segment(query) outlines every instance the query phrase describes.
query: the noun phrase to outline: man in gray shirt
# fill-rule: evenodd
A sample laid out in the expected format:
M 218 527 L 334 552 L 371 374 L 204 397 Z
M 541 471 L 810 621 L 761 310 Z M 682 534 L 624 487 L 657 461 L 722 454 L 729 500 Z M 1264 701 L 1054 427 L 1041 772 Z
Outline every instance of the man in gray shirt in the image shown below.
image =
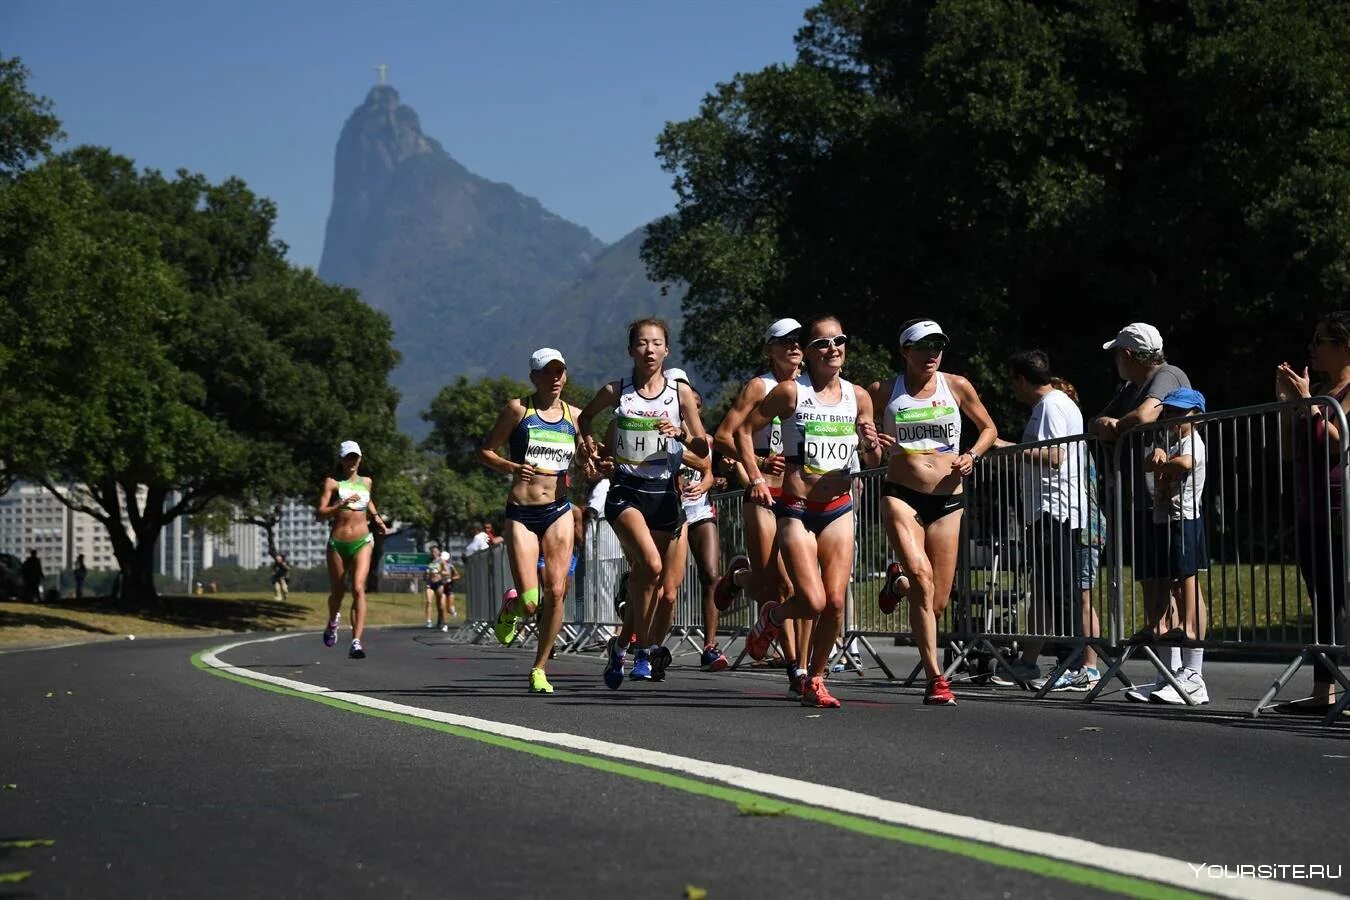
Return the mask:
M 1114 351 L 1117 372 L 1125 382 L 1103 411 L 1090 422 L 1089 430 L 1104 443 L 1113 444 L 1120 433 L 1135 425 L 1152 423 L 1157 420 L 1162 409 L 1162 399 L 1175 389 L 1192 387 L 1189 378 L 1179 367 L 1167 363 L 1163 351 L 1163 339 L 1158 329 L 1146 323 L 1131 323 L 1120 330 L 1114 339 L 1105 343 L 1102 348 Z

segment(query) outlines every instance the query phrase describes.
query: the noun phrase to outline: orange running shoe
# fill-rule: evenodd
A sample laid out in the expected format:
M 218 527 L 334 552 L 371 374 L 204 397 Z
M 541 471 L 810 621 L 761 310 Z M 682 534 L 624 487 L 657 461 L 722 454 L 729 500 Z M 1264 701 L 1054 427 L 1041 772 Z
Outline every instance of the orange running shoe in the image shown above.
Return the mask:
M 957 705 L 957 700 L 946 677 L 939 676 L 929 682 L 923 702 L 928 705 L 943 705 L 952 706 Z
M 910 585 L 909 579 L 904 573 L 900 563 L 892 561 L 888 564 L 885 574 L 884 584 L 878 596 L 878 606 L 881 612 L 886 615 L 893 613 L 900 601 L 908 592 Z
M 830 694 L 825 685 L 823 676 L 818 675 L 811 678 L 805 682 L 800 702 L 802 706 L 817 708 L 837 708 L 841 707 L 841 702 Z
M 761 608 L 757 621 L 746 638 L 746 649 L 750 656 L 757 661 L 764 659 L 768 652 L 771 644 L 781 631 L 781 626 L 774 624 L 769 614 L 780 605 L 777 601 L 767 601 Z

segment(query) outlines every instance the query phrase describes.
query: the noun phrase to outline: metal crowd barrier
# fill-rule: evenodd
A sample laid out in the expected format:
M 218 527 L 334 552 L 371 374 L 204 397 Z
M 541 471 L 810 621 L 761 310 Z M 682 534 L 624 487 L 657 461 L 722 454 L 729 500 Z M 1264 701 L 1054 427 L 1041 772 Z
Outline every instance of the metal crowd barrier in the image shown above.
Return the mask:
M 1251 713 L 1259 716 L 1303 665 L 1324 665 L 1341 688 L 1340 700 L 1326 718 L 1331 723 L 1350 702 L 1350 682 L 1336 660 L 1350 654 L 1350 631 L 1345 620 L 1350 529 L 1341 495 L 1350 467 L 1350 437 L 1336 447 L 1319 437 L 1326 421 L 1347 437 L 1346 415 L 1332 398 L 1321 397 L 1190 416 L 1186 435 L 1173 420 L 1132 428 L 1107 447 L 1088 434 L 996 449 L 979 460 L 964 489 L 967 497 L 953 597 L 938 625 L 947 675 L 976 683 L 999 673 L 1041 696 L 1090 652 L 1100 657 L 1101 678 L 1084 696 L 1091 702 L 1113 682 L 1132 687 L 1120 667 L 1134 656 L 1144 657 L 1190 702 L 1156 651 L 1180 643 L 1209 650 L 1288 654 L 1290 661 Z M 886 617 L 876 604 L 888 560 L 894 559 L 882 518 L 882 469 L 863 472 L 855 481 L 855 565 L 836 660 L 861 673 L 866 652 L 890 679 L 896 677 L 869 641 L 878 638 L 913 644 L 905 607 Z M 576 651 L 601 647 L 616 626 L 615 591 L 627 566 L 608 522 L 588 516 L 576 584 L 568 604 L 563 649 Z M 465 561 L 469 614 L 481 635 L 495 618 L 501 594 L 511 584 L 503 546 L 496 546 Z M 1170 578 L 1139 580 L 1170 562 L 1174 550 L 1199 562 L 1196 580 L 1208 617 L 1182 626 Z M 692 552 L 677 600 L 673 637 L 701 649 L 704 632 L 702 589 Z M 711 496 L 717 515 L 722 567 L 745 546 L 740 490 Z M 1171 474 L 1159 479 L 1145 459 L 1195 456 L 1203 444 L 1206 482 L 1198 492 Z M 1018 652 L 1036 647 L 1056 660 L 1043 684 L 1033 686 L 1009 665 Z M 754 620 L 755 604 L 744 601 L 719 615 L 719 635 L 743 636 Z M 1174 529 L 1173 518 L 1202 523 Z M 1187 547 L 1200 534 L 1206 546 Z

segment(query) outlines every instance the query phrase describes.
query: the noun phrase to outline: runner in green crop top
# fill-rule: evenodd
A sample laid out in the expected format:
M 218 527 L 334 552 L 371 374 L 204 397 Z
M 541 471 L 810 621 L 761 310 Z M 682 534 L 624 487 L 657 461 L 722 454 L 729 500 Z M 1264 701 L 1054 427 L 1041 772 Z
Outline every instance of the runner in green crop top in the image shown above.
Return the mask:
M 323 634 L 325 646 L 335 645 L 347 574 L 351 574 L 353 602 L 351 615 L 353 635 L 349 656 L 357 660 L 365 657 L 362 640 L 366 611 L 365 586 L 371 561 L 374 537 L 370 528 L 383 535 L 386 527 L 371 498 L 373 483 L 370 478 L 358 474 L 361 458 L 360 448 L 355 441 L 345 441 L 340 448 L 340 478 L 326 477 L 318 503 L 317 518 L 332 522 L 326 560 L 330 579 L 329 620 Z

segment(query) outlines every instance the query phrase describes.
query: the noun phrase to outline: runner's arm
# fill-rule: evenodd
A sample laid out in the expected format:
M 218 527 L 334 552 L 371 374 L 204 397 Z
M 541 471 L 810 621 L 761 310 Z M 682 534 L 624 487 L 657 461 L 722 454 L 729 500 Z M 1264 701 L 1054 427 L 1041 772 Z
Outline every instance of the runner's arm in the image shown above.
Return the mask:
M 517 399 L 513 398 L 505 405 L 478 451 L 479 461 L 488 468 L 505 475 L 515 476 L 524 468 L 524 464 L 519 464 L 501 456 L 499 450 L 509 439 L 511 432 L 524 417 L 524 405 Z

